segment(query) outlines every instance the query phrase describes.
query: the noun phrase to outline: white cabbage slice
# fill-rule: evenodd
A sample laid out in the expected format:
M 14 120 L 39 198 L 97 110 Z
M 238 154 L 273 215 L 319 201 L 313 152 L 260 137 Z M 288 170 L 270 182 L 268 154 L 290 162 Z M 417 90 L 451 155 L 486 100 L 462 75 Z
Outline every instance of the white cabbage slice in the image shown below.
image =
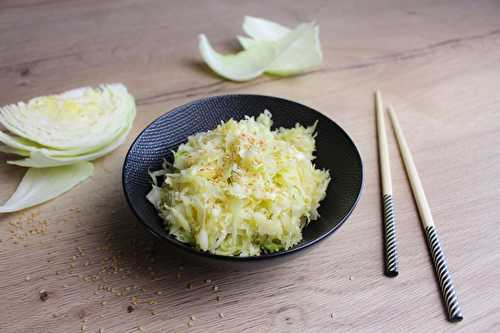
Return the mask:
M 296 42 L 293 47 L 279 57 L 265 72 L 270 74 L 283 76 L 297 74 L 314 68 L 322 64 L 323 58 L 319 36 L 319 27 L 311 22 L 311 29 L 305 32 L 300 41 Z M 252 38 L 240 36 L 237 37 L 240 43 L 245 50 L 253 47 L 260 41 L 276 41 L 288 35 L 291 31 L 290 29 L 274 22 L 259 18 L 246 16 L 243 25 L 243 30 Z
M 199 37 L 199 49 L 203 59 L 211 69 L 222 77 L 235 81 L 245 81 L 253 79 L 259 76 L 271 65 L 278 55 L 278 50 L 271 42 L 262 42 L 249 49 L 242 51 L 237 54 L 225 55 L 220 54 L 213 49 L 205 35 L 201 34 Z
M 323 59 L 319 39 L 319 29 L 314 23 L 305 23 L 283 34 L 285 28 L 276 24 L 277 28 L 273 26 L 274 22 L 253 18 L 249 20 L 254 23 L 246 24 L 252 28 L 245 28 L 254 36 L 259 36 L 260 40 L 243 37 L 239 37 L 240 42 L 245 49 L 235 55 L 223 55 L 218 53 L 213 49 L 204 35 L 200 36 L 199 46 L 201 55 L 210 68 L 223 77 L 236 81 L 245 81 L 255 78 L 265 72 L 270 74 L 286 76 L 299 74 L 317 67 L 321 64 Z M 271 39 L 279 35 L 279 39 Z
M 47 201 L 56 197 L 68 191 L 92 175 L 93 171 L 93 165 L 88 162 L 79 162 L 72 165 L 38 169 L 30 168 L 24 176 L 15 192 L 7 201 L 4 205 L 0 206 L 0 213 L 5 213 L 12 212 L 31 207 Z
M 279 45 L 282 50 L 279 57 L 267 68 L 265 72 L 270 74 L 284 76 L 294 75 L 306 72 L 314 69 L 320 66 L 323 61 L 323 57 L 319 37 L 319 27 L 312 24 L 306 23 L 299 26 L 284 37 L 275 42 Z
M 245 16 L 244 21 L 242 26 L 243 30 L 247 35 L 256 40 L 267 41 L 275 41 L 283 37 L 292 30 L 277 23 L 267 20 L 260 18 L 249 16 Z
M 135 102 L 123 84 L 103 85 L 96 89 L 87 87 L 71 90 L 61 94 L 34 98 L 27 103 L 21 102 L 15 105 L 10 105 L 0 108 L 0 123 L 12 134 L 2 133 L 0 141 L 13 148 L 31 151 L 36 150 L 42 146 L 51 151 L 50 155 L 57 154 L 60 150 L 65 155 L 76 155 L 98 150 L 112 143 L 123 132 L 131 113 L 135 113 Z

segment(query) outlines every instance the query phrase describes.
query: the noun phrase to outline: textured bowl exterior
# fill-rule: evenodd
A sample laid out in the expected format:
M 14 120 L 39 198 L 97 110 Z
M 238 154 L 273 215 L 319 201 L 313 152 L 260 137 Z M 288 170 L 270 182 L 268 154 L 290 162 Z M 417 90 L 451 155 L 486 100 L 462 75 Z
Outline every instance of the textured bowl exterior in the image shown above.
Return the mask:
M 155 120 L 138 136 L 128 151 L 123 168 L 123 187 L 126 198 L 132 210 L 149 231 L 172 245 L 176 253 L 187 256 L 199 262 L 211 261 L 237 263 L 261 262 L 273 258 L 289 258 L 328 236 L 344 223 L 355 207 L 361 194 L 363 179 L 363 169 L 360 154 L 350 137 L 334 122 L 320 113 L 308 107 L 292 101 L 274 97 L 255 95 L 221 95 L 194 101 L 176 108 Z M 273 128 L 284 127 L 293 127 L 297 122 L 307 127 L 317 121 L 316 154 L 317 158 L 314 162 L 317 167 L 330 170 L 332 180 L 319 210 L 321 217 L 307 226 L 303 231 L 303 240 L 291 249 L 284 251 L 252 257 L 234 257 L 220 256 L 200 251 L 177 240 L 166 231 L 155 209 L 145 198 L 152 186 L 147 171 L 159 169 L 164 158 L 172 162 L 172 152 L 191 135 L 213 129 L 223 121 L 231 119 L 239 120 L 247 116 L 256 116 L 266 109 L 272 113 Z

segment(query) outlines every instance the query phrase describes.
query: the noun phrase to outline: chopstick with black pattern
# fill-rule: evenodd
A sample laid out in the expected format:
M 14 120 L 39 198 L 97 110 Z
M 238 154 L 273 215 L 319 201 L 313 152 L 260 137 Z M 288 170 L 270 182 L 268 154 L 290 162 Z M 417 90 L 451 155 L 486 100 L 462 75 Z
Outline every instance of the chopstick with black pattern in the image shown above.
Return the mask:
M 441 246 L 436 230 L 435 226 L 428 226 L 425 231 L 428 245 L 430 250 L 441 291 L 447 310 L 449 320 L 453 322 L 461 321 L 463 317 L 462 311 L 458 299 L 450 271 L 449 272 L 447 261 Z
M 396 227 L 394 207 L 392 195 L 386 193 L 383 197 L 384 230 L 385 260 L 385 274 L 390 277 L 394 277 L 398 275 L 399 271 L 398 270 L 398 255 L 397 246 Z
M 459 303 L 458 298 L 448 266 L 447 261 L 440 243 L 435 226 L 432 214 L 419 176 L 409 148 L 394 110 L 390 107 L 388 111 L 390 116 L 408 177 L 417 206 L 419 214 L 426 236 L 428 245 L 432 258 L 442 297 L 446 306 L 448 318 L 451 322 L 457 322 L 463 319 L 462 311 Z
M 381 93 L 377 90 L 375 93 L 375 105 L 377 125 L 378 148 L 381 183 L 382 201 L 384 229 L 384 236 L 385 276 L 394 277 L 398 275 L 398 255 L 397 246 L 396 223 L 394 206 L 392 193 L 392 181 L 389 154 L 385 121 L 385 116 L 383 108 L 383 103 Z

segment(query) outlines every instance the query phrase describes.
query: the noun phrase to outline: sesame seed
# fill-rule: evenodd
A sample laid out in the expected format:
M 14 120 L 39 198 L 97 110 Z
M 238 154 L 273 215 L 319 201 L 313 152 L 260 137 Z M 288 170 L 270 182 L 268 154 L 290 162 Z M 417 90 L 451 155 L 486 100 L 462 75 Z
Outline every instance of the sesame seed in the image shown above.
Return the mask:
M 46 301 L 48 298 L 48 293 L 44 290 L 40 290 L 39 295 L 41 301 Z
M 193 322 L 196 318 L 194 315 L 191 315 L 190 318 Z
M 354 277 L 353 276 L 349 276 L 349 280 L 352 280 L 350 281 L 354 280 Z
M 213 289 L 214 291 L 218 291 L 218 286 L 214 286 Z
M 220 296 L 217 296 L 216 299 L 216 301 L 220 301 Z
M 138 330 L 142 332 L 144 332 L 144 328 L 141 326 L 140 326 L 136 328 L 138 329 Z
M 191 321 L 189 321 L 187 325 L 190 327 L 194 326 L 193 325 L 193 322 Z
M 206 279 L 205 282 L 205 283 L 210 284 L 211 282 L 211 280 L 210 279 Z
M 224 318 L 224 314 L 221 312 L 220 314 L 219 312 L 219 317 L 222 318 Z
M 192 288 L 192 284 L 190 283 L 188 283 L 186 287 L 187 289 L 191 290 Z

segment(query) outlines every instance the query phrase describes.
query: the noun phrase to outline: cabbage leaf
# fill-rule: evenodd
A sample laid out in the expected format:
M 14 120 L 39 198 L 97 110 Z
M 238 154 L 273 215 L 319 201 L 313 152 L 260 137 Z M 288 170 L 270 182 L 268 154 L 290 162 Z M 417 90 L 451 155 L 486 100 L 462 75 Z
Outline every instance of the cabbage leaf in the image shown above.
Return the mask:
M 249 39 L 244 37 L 239 38 L 240 42 L 246 48 L 237 54 L 223 55 L 215 51 L 208 41 L 205 35 L 200 35 L 199 42 L 199 46 L 200 52 L 204 60 L 213 71 L 225 78 L 236 81 L 245 81 L 253 79 L 265 72 L 270 74 L 286 76 L 299 74 L 317 67 L 322 63 L 322 55 L 319 40 L 319 28 L 315 25 L 311 23 L 305 23 L 298 26 L 278 39 L 270 41 L 269 38 L 262 40 Z M 255 33 L 256 36 L 260 34 Z
M 13 195 L 0 208 L 0 213 L 7 213 L 31 207 L 47 201 L 56 197 L 68 191 L 92 175 L 93 171 L 93 165 L 88 162 L 78 162 L 78 163 L 66 166 L 62 166 L 50 168 L 29 168 Z

